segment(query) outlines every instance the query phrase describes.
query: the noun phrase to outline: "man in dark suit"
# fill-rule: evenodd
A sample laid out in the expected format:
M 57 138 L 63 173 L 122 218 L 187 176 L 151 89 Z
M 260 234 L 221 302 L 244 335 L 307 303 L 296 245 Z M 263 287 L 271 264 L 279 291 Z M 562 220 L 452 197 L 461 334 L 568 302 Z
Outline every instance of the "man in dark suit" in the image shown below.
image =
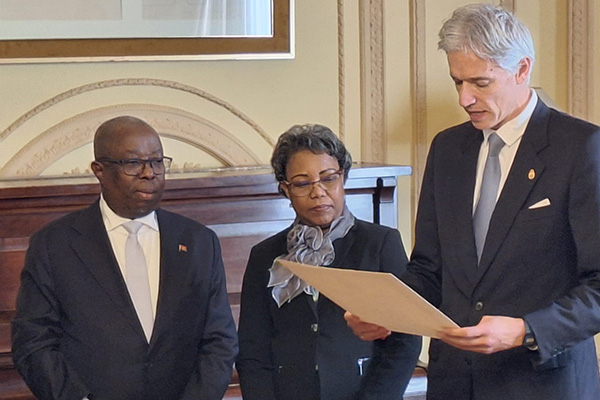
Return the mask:
M 416 224 L 416 240 L 408 270 L 402 279 L 462 327 L 442 330 L 440 339 L 431 342 L 427 399 L 521 399 L 568 400 L 600 398 L 598 367 L 593 337 L 600 329 L 600 131 L 598 127 L 548 108 L 528 85 L 534 58 L 533 44 L 528 29 L 510 13 L 493 5 L 470 5 L 458 9 L 441 29 L 439 47 L 446 52 L 452 77 L 459 95 L 459 103 L 469 115 L 470 121 L 439 133 L 432 143 L 425 172 Z M 388 334 L 384 328 L 363 323 L 348 313 L 346 317 L 356 334 L 367 340 Z M 481 218 L 487 208 L 488 218 Z
M 227 297 L 224 272 L 218 239 L 214 233 L 199 223 L 158 208 L 165 186 L 165 174 L 172 160 L 164 156 L 159 136 L 151 126 L 134 117 L 118 117 L 102 124 L 95 134 L 93 171 L 100 183 L 102 192 L 100 199 L 87 209 L 72 213 L 50 224 L 32 236 L 26 259 L 13 327 L 13 351 L 16 366 L 35 395 L 40 399 L 91 400 L 172 399 L 221 399 L 231 378 L 233 361 L 237 352 L 236 332 Z M 138 232 L 129 233 L 132 220 Z

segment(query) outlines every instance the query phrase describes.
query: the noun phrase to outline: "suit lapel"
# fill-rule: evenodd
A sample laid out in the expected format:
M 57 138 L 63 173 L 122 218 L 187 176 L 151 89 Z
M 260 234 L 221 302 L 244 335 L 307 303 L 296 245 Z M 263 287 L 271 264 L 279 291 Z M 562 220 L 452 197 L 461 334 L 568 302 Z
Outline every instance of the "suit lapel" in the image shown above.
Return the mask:
M 104 290 L 106 294 L 115 304 L 115 309 L 123 315 L 137 333 L 144 337 L 144 333 L 129 295 L 127 288 L 111 245 L 101 215 L 98 201 L 87 209 L 82 211 L 80 218 L 74 222 L 73 228 L 78 234 L 74 236 L 71 244 L 72 248 L 82 261 L 96 281 Z
M 351 265 L 350 261 L 348 261 L 349 254 L 355 239 L 357 228 L 356 223 L 348 232 L 345 237 L 338 239 L 333 242 L 335 254 L 335 258 L 333 262 L 330 267 L 344 269 L 356 269 L 356 266 Z
M 512 226 L 517 214 L 522 208 L 531 191 L 544 171 L 545 165 L 537 154 L 549 144 L 547 134 L 548 130 L 549 108 L 539 99 L 537 105 L 522 138 L 509 174 L 492 215 L 484 249 L 478 271 L 478 281 L 482 278 L 494 259 Z M 530 175 L 530 171 L 534 171 L 534 175 Z
M 153 333 L 151 339 L 151 350 L 154 343 L 164 327 L 169 325 L 170 310 L 176 309 L 177 304 L 173 302 L 181 297 L 173 296 L 169 294 L 180 292 L 191 284 L 192 275 L 190 270 L 193 266 L 190 261 L 192 248 L 191 238 L 182 237 L 180 227 L 160 209 L 156 210 L 160 232 L 160 276 L 156 315 Z
M 477 264 L 477 259 L 472 225 L 473 201 L 477 162 L 483 136 L 480 130 L 476 130 L 470 123 L 465 126 L 464 136 L 460 144 L 458 156 L 454 153 L 445 166 L 448 178 L 443 183 L 442 197 L 439 201 L 439 206 L 444 216 L 444 226 L 439 227 L 439 233 L 444 242 L 451 243 L 452 251 L 448 253 L 448 257 L 453 257 L 452 264 L 464 266 L 460 268 L 453 268 L 448 270 L 458 289 L 466 295 L 470 294 L 475 283 L 474 269 Z
M 332 264 L 327 268 L 352 269 L 357 269 L 348 260 L 349 253 L 351 249 L 355 239 L 357 227 L 355 222 L 355 224 L 348 232 L 345 237 L 338 239 L 333 242 L 335 255 L 335 258 Z M 315 317 L 318 321 L 318 310 L 322 305 L 321 296 L 319 296 L 319 300 L 316 304 L 310 296 L 306 296 L 308 300 Z

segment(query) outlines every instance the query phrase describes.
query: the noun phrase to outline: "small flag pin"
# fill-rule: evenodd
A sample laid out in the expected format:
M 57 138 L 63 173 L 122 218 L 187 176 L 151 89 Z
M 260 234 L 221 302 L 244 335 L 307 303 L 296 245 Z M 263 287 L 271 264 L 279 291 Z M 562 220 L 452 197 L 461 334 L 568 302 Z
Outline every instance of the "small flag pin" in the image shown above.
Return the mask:
M 187 252 L 188 249 L 186 245 L 179 244 L 178 250 L 181 252 Z

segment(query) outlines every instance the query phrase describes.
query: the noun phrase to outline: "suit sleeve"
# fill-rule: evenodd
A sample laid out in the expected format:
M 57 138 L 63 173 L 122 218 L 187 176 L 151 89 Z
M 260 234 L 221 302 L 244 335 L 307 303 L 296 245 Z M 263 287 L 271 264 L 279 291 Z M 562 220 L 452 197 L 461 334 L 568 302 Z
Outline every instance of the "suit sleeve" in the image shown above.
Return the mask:
M 243 281 L 239 327 L 240 353 L 236 364 L 240 377 L 241 388 L 244 400 L 276 400 L 273 378 L 273 364 L 271 352 L 271 342 L 273 335 L 273 323 L 271 319 L 267 286 L 268 278 L 268 271 L 264 265 L 266 257 L 261 257 L 255 246 L 251 252 Z
M 554 357 L 559 356 L 569 348 L 591 337 L 600 330 L 600 131 L 596 130 L 593 134 L 589 134 L 577 157 L 569 187 L 568 217 L 572 238 L 576 252 L 576 271 L 573 271 L 575 285 L 566 295 L 557 299 L 547 307 L 528 314 L 525 318 L 535 335 L 539 347 L 536 359 L 537 365 L 542 365 Z
M 219 240 L 211 230 L 211 237 L 213 246 L 211 283 L 209 291 L 209 302 L 206 307 L 207 314 L 201 341 L 198 350 L 198 369 L 197 374 L 193 374 L 182 399 L 186 400 L 199 399 L 221 399 L 227 389 L 232 377 L 233 365 L 238 349 L 237 336 L 226 289 L 226 281 Z
M 60 349 L 59 341 L 63 333 L 60 320 L 61 316 L 60 305 L 55 294 L 48 248 L 48 232 L 44 231 L 32 236 L 21 277 L 21 285 L 17 299 L 17 312 L 12 324 L 12 348 L 14 360 L 17 369 L 35 396 L 41 399 L 80 400 L 88 395 L 89 391 L 66 360 Z
M 372 359 L 366 375 L 361 383 L 361 388 L 358 399 L 363 400 L 370 400 L 401 399 L 412 376 L 421 348 L 421 337 L 412 335 L 397 333 L 393 332 L 387 339 L 375 341 Z M 385 236 L 380 255 L 380 271 L 390 272 L 399 277 L 406 269 L 407 260 L 399 232 L 391 229 Z

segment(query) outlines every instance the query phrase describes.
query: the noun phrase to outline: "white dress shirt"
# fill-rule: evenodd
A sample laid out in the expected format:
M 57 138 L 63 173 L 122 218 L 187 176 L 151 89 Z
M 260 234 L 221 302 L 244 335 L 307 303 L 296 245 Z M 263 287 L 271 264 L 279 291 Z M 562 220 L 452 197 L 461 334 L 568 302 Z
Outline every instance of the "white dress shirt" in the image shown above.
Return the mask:
M 148 274 L 153 314 L 156 318 L 156 311 L 159 287 L 160 261 L 160 233 L 156 214 L 154 211 L 147 215 L 134 220 L 144 223 L 138 233 L 138 239 L 143 250 L 146 260 L 148 268 Z M 105 227 L 107 231 L 112 247 L 122 273 L 125 278 L 125 246 L 128 234 L 122 224 L 131 220 L 119 216 L 110 208 L 102 196 L 100 197 L 100 208 Z
M 481 145 L 477 164 L 476 181 L 474 190 L 473 213 L 474 213 L 479 200 L 484 170 L 489 148 L 489 136 L 495 131 L 505 144 L 502 148 L 499 154 L 499 159 L 501 171 L 501 175 L 497 197 L 499 198 L 518 149 L 523 135 L 535 108 L 537 104 L 538 96 L 532 88 L 531 90 L 531 96 L 528 103 L 521 113 L 511 120 L 507 122 L 497 130 L 485 129 L 483 131 L 484 139 Z

